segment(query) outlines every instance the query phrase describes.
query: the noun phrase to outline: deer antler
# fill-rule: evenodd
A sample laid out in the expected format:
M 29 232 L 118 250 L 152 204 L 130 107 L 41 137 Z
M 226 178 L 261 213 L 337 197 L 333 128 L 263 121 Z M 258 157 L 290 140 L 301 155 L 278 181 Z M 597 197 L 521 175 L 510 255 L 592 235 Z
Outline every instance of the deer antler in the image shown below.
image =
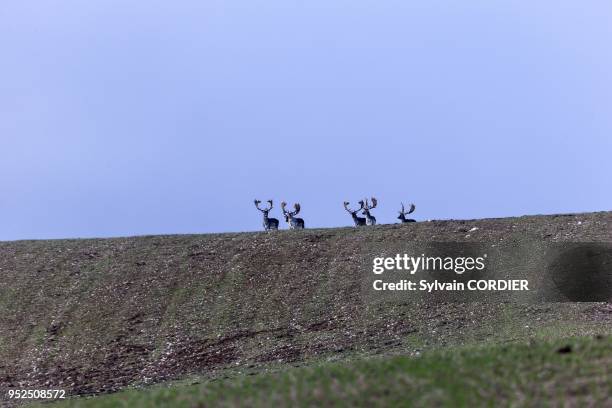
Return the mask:
M 411 202 L 410 207 L 408 211 L 406 212 L 404 208 L 404 204 L 402 203 L 401 202 L 402 208 L 400 213 L 403 214 L 411 214 L 415 209 L 416 208 L 414 204 L 412 203 Z
M 284 214 L 289 214 L 287 215 L 293 216 L 298 214 L 301 208 L 299 203 L 294 204 L 294 209 L 296 210 L 291 212 L 287 211 L 286 210 L 285 206 L 286 208 L 287 203 L 283 201 L 282 203 L 281 201 L 281 207 Z
M 365 200 L 365 206 L 364 208 L 368 210 L 375 208 L 376 208 L 377 204 L 377 202 L 376 198 L 372 197 L 371 199 L 372 203 L 371 207 L 368 202 L 367 197 Z
M 255 199 L 257 200 L 254 200 L 255 205 L 257 209 L 263 212 L 268 211 L 270 211 L 272 208 L 272 200 L 268 200 L 269 204 L 270 202 L 270 207 L 266 209 L 261 209 L 259 206 L 259 205 L 261 202 L 262 201 Z
M 344 206 L 346 210 L 347 211 L 352 214 L 353 213 L 355 213 L 363 209 L 364 207 L 364 201 L 362 200 L 361 199 L 358 203 L 360 204 L 360 208 L 356 210 L 351 210 L 348 206 L 350 203 L 347 201 L 344 202 Z

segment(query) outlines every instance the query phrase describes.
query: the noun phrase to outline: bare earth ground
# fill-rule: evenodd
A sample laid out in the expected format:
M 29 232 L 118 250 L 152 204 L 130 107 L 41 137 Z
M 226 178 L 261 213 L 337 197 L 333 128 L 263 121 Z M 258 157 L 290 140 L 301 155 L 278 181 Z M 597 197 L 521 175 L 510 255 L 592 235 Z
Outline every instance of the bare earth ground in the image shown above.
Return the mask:
M 427 222 L 356 229 L 350 228 L 186 236 L 159 236 L 112 239 L 0 242 L 0 390 L 11 389 L 62 388 L 72 395 L 114 392 L 128 386 L 144 385 L 197 375 L 217 379 L 240 373 L 257 373 L 319 362 L 363 356 L 416 355 L 430 349 L 484 343 L 511 343 L 533 338 L 608 335 L 612 333 L 612 306 L 608 303 L 474 303 L 436 302 L 374 303 L 363 297 L 361 274 L 365 267 L 363 253 L 399 242 L 447 241 L 452 242 L 612 242 L 612 212 L 496 219 Z

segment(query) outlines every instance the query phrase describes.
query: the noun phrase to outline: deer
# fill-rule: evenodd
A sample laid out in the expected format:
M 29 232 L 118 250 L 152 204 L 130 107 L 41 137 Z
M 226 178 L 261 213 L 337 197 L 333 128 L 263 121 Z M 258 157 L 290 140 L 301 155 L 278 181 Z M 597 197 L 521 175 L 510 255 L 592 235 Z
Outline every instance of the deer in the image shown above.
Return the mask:
M 300 211 L 301 207 L 299 203 L 294 204 L 294 211 L 290 212 L 286 211 L 285 207 L 286 207 L 287 203 L 283 201 L 281 205 L 282 210 L 285 217 L 285 221 L 289 224 L 290 229 L 305 229 L 304 219 L 295 217 Z
M 401 220 L 402 223 L 417 222 L 413 219 L 407 219 L 405 215 L 410 214 L 415 211 L 415 206 L 412 202 L 409 207 L 408 211 L 405 211 L 403 202 L 402 204 L 401 202 L 401 211 L 399 211 L 399 215 L 400 214 L 397 218 Z
M 344 201 L 344 207 L 346 211 L 350 213 L 354 222 L 355 226 L 355 227 L 364 226 L 366 225 L 366 218 L 357 216 L 358 212 L 363 209 L 364 205 L 363 199 L 362 201 L 357 202 L 360 204 L 360 208 L 356 210 L 352 210 L 348 207 L 349 203 L 348 201 Z
M 377 202 L 376 198 L 372 197 L 371 200 L 372 201 L 372 205 L 370 205 L 367 198 L 366 197 L 365 201 L 362 214 L 365 215 L 366 219 L 366 225 L 372 226 L 376 225 L 376 218 L 370 214 L 370 210 L 376 208 L 377 204 Z
M 270 218 L 268 215 L 273 207 L 273 201 L 268 199 L 269 207 L 263 209 L 258 206 L 262 202 L 256 199 L 254 202 L 257 209 L 263 213 L 263 226 L 265 231 L 278 230 L 279 224 L 279 220 L 275 218 Z

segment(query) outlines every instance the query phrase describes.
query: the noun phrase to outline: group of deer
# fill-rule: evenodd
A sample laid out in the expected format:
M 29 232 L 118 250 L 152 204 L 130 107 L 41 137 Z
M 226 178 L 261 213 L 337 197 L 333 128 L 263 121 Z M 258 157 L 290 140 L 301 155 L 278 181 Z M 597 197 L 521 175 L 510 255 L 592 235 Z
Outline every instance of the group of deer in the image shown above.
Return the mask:
M 351 215 L 356 227 L 371 225 L 376 225 L 376 218 L 370 214 L 370 210 L 376 208 L 378 201 L 373 196 L 370 203 L 367 198 L 358 202 L 360 208 L 356 210 L 352 210 L 348 207 L 350 202 L 344 202 L 344 207 Z M 286 211 L 287 202 L 282 201 L 281 207 L 285 220 L 289 225 L 289 229 L 305 229 L 304 219 L 295 216 L 300 212 L 301 207 L 299 203 L 294 204 L 294 211 Z M 266 231 L 273 230 L 278 230 L 279 224 L 279 219 L 269 217 L 269 213 L 273 207 L 273 200 L 268 200 L 269 207 L 265 208 L 260 208 L 261 200 L 254 200 L 256 208 L 263 213 L 263 226 Z M 415 220 L 406 218 L 406 215 L 411 214 L 415 209 L 415 204 L 410 204 L 409 209 L 406 211 L 402 202 L 399 218 L 402 223 L 415 222 Z M 360 210 L 365 217 L 359 217 L 357 214 Z
M 367 198 L 358 202 L 360 204 L 360 208 L 356 210 L 352 210 L 348 207 L 350 202 L 344 202 L 344 209 L 351 214 L 354 223 L 356 227 L 371 225 L 376 225 L 376 219 L 369 211 L 377 207 L 377 199 L 372 196 L 370 205 L 370 203 Z M 406 211 L 402 202 L 401 204 L 401 209 L 399 213 L 398 219 L 400 219 L 402 223 L 415 222 L 415 220 L 413 219 L 406 218 L 406 215 L 411 214 L 415 209 L 415 205 L 411 203 L 408 210 Z M 356 214 L 361 210 L 363 215 L 366 217 L 360 217 Z
M 289 225 L 290 229 L 305 229 L 304 219 L 295 217 L 300 211 L 301 207 L 299 203 L 294 204 L 294 211 L 287 211 L 286 208 L 287 203 L 283 201 L 281 204 L 281 208 L 283 212 L 286 221 Z M 275 218 L 270 218 L 269 213 L 273 207 L 273 200 L 268 200 L 269 205 L 268 208 L 260 208 L 261 200 L 254 200 L 256 208 L 263 213 L 263 226 L 266 231 L 273 230 L 278 230 L 279 224 L 279 220 Z

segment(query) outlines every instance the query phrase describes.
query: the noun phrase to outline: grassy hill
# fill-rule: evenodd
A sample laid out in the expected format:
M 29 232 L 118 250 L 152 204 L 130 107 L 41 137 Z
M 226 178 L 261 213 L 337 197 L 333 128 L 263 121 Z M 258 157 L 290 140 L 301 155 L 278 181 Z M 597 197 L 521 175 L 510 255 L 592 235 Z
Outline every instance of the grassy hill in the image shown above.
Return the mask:
M 230 378 L 214 381 L 192 379 L 188 382 L 166 384 L 145 389 L 125 391 L 102 397 L 69 400 L 58 405 L 62 407 L 97 408 L 129 407 L 134 408 L 163 407 L 249 406 L 258 407 L 283 406 L 443 406 L 609 406 L 612 401 L 612 365 L 610 361 L 611 337 L 586 338 L 582 337 L 555 341 L 535 341 L 528 344 L 522 343 L 461 347 L 427 352 L 419 357 L 394 356 L 344 360 L 340 362 L 317 363 L 298 368 L 290 368 L 274 373 L 247 375 L 236 374 Z
M 612 309 L 608 303 L 464 303 L 436 301 L 373 302 L 364 295 L 362 273 L 369 268 L 368 261 L 381 248 L 416 242 L 487 242 L 503 243 L 611 241 L 612 212 L 584 214 L 456 221 L 438 221 L 357 229 L 351 228 L 181 236 L 159 236 L 109 239 L 0 242 L 0 388 L 63 388 L 71 395 L 90 395 L 185 378 L 225 387 L 247 386 L 249 374 L 267 383 L 292 377 L 300 385 L 320 367 L 326 372 L 354 370 L 343 364 L 383 364 L 376 371 L 387 365 L 409 370 L 423 364 L 454 365 L 460 375 L 462 360 L 445 360 L 455 347 L 484 347 L 484 356 L 516 342 L 517 365 L 530 359 L 529 340 L 549 351 L 557 339 L 612 334 Z M 598 368 L 602 360 L 610 361 L 600 344 L 610 345 L 607 337 L 600 341 L 581 339 L 584 350 L 596 350 L 584 362 Z M 427 361 L 406 356 L 430 356 Z

